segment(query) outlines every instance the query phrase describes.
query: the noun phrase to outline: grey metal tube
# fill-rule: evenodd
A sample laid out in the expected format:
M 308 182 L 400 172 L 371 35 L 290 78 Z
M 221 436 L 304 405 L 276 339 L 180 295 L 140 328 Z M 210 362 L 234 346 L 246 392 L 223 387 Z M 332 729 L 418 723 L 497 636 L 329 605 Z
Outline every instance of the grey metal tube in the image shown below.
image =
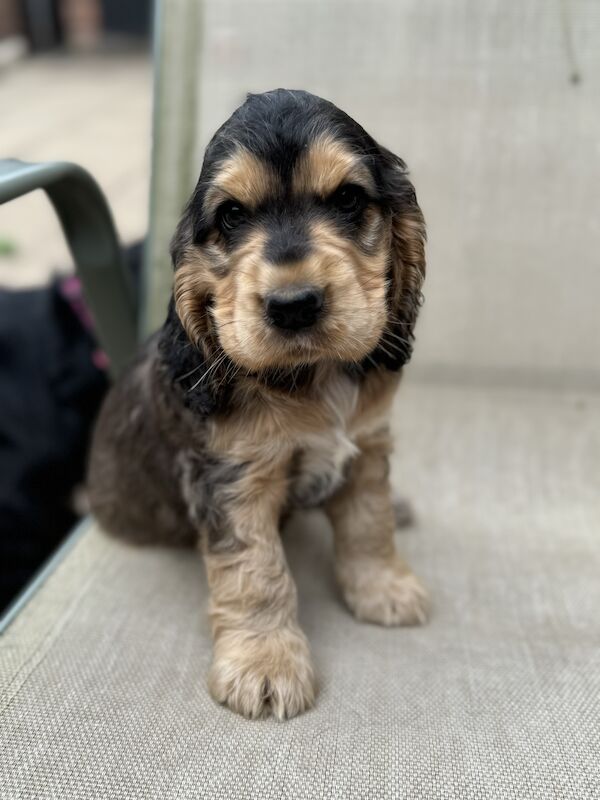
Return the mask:
M 39 189 L 45 190 L 58 216 L 82 283 L 85 295 L 94 316 L 100 341 L 109 356 L 113 376 L 120 372 L 134 353 L 137 342 L 136 308 L 132 285 L 127 272 L 111 213 L 101 190 L 90 174 L 78 165 L 66 162 L 28 163 L 11 159 L 0 160 L 0 204 Z

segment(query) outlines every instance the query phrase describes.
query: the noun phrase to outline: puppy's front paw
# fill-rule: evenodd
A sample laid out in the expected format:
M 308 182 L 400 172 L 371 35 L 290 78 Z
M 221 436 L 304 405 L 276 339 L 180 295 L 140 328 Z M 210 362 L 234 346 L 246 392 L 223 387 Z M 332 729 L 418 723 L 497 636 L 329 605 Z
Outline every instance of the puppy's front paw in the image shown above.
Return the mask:
M 347 605 L 358 620 L 388 626 L 413 625 L 426 623 L 429 605 L 427 593 L 420 581 L 404 564 L 398 556 L 388 561 L 364 557 L 338 564 L 337 571 L 338 577 Z
M 283 628 L 266 633 L 255 633 L 243 631 L 232 631 L 221 634 L 215 644 L 213 662 L 210 669 L 208 682 L 211 693 L 216 700 L 238 713 L 251 719 L 272 715 L 279 720 L 291 718 L 314 705 L 316 690 L 315 676 L 306 637 L 298 628 Z

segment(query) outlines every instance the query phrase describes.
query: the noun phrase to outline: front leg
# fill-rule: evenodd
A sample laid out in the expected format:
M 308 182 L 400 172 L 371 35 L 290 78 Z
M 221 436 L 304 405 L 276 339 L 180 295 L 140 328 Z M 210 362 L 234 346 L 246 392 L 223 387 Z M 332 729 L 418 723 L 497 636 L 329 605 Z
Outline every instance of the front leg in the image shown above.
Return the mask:
M 389 431 L 383 430 L 364 438 L 359 443 L 360 451 L 352 463 L 347 483 L 328 501 L 326 509 L 334 529 L 336 573 L 345 601 L 358 620 L 389 626 L 425 623 L 427 611 L 427 594 L 421 583 L 402 560 L 396 551 L 394 541 L 395 515 L 389 483 Z
M 209 673 L 209 688 L 214 698 L 247 718 L 257 718 L 271 714 L 278 719 L 293 717 L 313 705 L 315 697 L 315 678 L 307 641 L 297 622 L 297 592 L 287 566 L 280 538 L 278 522 L 286 491 L 286 477 L 283 471 L 267 474 L 257 465 L 245 467 L 245 474 L 228 493 L 215 525 L 207 529 L 204 546 L 204 556 L 211 594 L 210 611 L 214 641 L 213 661 Z

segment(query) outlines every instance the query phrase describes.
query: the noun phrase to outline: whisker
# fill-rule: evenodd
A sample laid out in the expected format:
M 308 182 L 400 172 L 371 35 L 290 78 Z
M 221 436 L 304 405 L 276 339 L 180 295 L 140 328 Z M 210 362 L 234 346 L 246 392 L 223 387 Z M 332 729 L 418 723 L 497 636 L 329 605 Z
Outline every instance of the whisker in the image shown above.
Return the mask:
M 190 376 L 196 372 L 204 366 L 204 361 L 203 361 L 191 370 L 184 374 L 180 376 L 176 379 L 176 382 L 180 382 L 186 378 Z
M 395 357 L 394 354 L 389 352 L 384 346 L 381 341 L 377 344 L 377 348 L 382 350 L 388 356 L 393 359 Z
M 389 336 L 391 336 L 395 339 L 396 339 L 403 344 L 410 345 L 411 341 L 408 339 L 404 337 L 402 337 L 388 330 L 389 331 L 386 331 L 383 338 L 385 339 Z
M 216 359 L 209 367 L 206 371 L 193 386 L 188 389 L 188 393 L 196 389 L 200 384 L 207 376 L 208 374 L 222 364 L 227 357 L 227 353 L 224 353 Z

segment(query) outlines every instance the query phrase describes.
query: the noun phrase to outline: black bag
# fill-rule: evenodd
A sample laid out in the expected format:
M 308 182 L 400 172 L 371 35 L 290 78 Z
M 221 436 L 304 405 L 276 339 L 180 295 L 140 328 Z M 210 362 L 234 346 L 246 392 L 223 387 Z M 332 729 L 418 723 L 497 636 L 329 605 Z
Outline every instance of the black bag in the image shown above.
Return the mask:
M 77 277 L 55 281 L 50 287 L 19 291 L 0 290 L 0 609 L 8 603 L 53 550 L 78 518 L 73 502 L 73 492 L 83 481 L 91 428 L 108 385 L 106 359 L 94 340 L 92 323 L 82 298 Z

